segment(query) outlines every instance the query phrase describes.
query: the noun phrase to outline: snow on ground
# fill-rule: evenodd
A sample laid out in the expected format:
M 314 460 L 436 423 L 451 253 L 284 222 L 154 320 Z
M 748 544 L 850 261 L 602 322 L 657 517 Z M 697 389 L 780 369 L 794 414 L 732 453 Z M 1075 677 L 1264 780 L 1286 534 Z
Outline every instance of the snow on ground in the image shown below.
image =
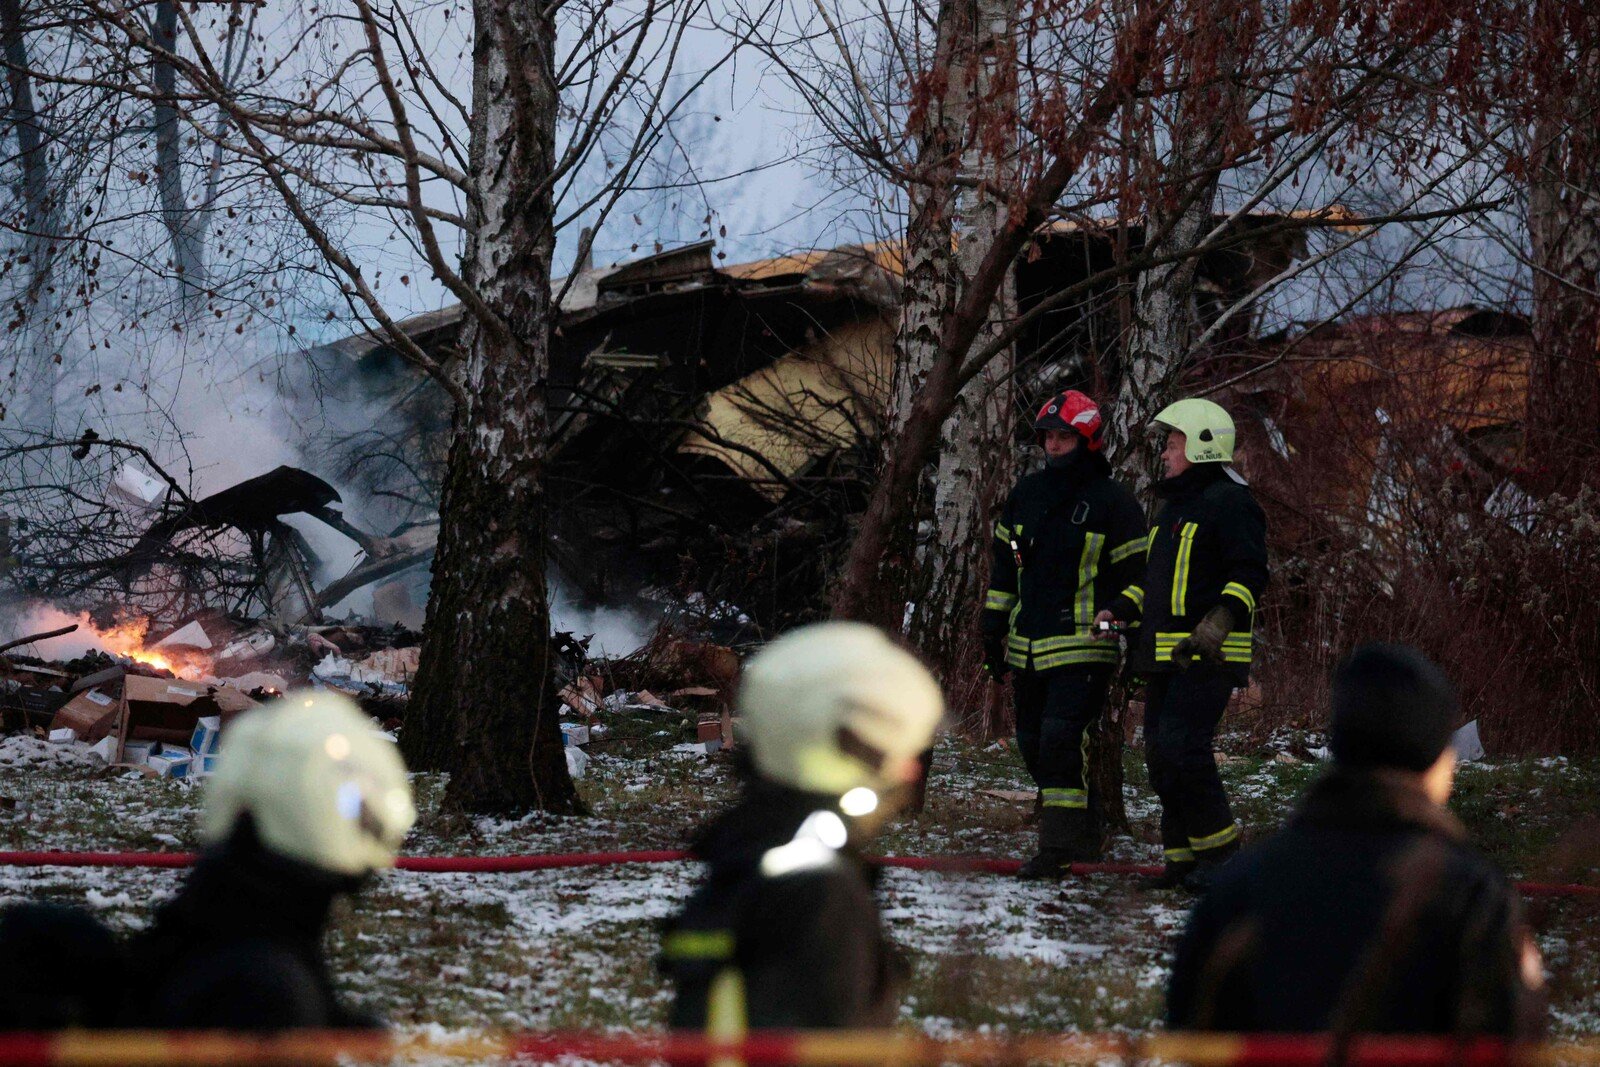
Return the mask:
M 346 993 L 388 1015 L 407 1033 L 486 1028 L 653 1027 L 664 1021 L 669 995 L 654 971 L 659 925 L 691 891 L 699 872 L 689 863 L 498 874 L 389 873 L 339 913 L 329 955 Z M 931 1033 L 965 1030 L 1147 1029 L 1160 1015 L 1170 949 L 1185 920 L 1184 898 L 1133 893 L 1124 877 L 1102 876 L 1052 884 L 894 869 L 881 877 L 884 921 L 911 961 L 913 980 L 902 1010 L 907 1024 Z M 724 805 L 734 792 L 726 760 L 645 754 L 630 758 L 597 750 L 582 789 L 595 814 L 587 818 L 460 819 L 439 814 L 440 780 L 415 776 L 423 821 L 406 846 L 412 854 L 490 854 L 680 847 L 693 827 Z M 0 849 L 193 849 L 201 788 L 103 768 L 71 747 L 8 736 L 0 744 Z M 880 845 L 888 853 L 1025 855 L 1033 840 L 1029 805 L 1003 795 L 1028 787 L 1009 747 L 948 744 L 940 747 L 928 811 L 894 824 Z M 1461 811 L 1492 852 L 1521 873 L 1544 873 L 1534 857 L 1592 810 L 1597 767 L 1575 761 L 1529 761 L 1463 772 Z M 183 876 L 172 870 L 0 867 L 0 904 L 43 899 L 82 904 L 120 931 L 137 930 Z M 1552 976 L 1552 1027 L 1560 1035 L 1600 1034 L 1600 908 L 1589 902 L 1540 902 L 1532 911 Z M 1223 762 L 1246 825 L 1269 826 L 1281 819 L 1317 768 L 1275 746 Z M 1112 839 L 1112 857 L 1152 863 L 1156 859 L 1155 804 L 1145 791 L 1137 758 L 1129 758 L 1127 791 L 1133 832 Z

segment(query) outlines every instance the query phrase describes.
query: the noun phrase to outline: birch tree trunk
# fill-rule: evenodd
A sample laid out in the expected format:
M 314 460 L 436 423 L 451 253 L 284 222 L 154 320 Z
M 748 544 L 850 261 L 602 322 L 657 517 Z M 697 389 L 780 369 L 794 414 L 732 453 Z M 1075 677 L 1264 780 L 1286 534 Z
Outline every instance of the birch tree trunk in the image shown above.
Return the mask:
M 59 214 L 54 203 L 42 127 L 36 107 L 21 0 L 0 0 L 0 48 L 4 57 L 10 101 L 8 128 L 15 138 L 20 171 L 16 200 L 21 204 L 22 253 L 27 257 L 26 281 L 16 317 L 22 319 L 15 336 L 20 422 L 48 433 L 55 427 L 55 353 L 47 338 L 53 303 L 50 298 L 56 238 L 60 233 Z
M 156 161 L 156 178 L 161 218 L 170 242 L 181 315 L 188 319 L 203 306 L 207 279 L 204 237 L 200 213 L 191 209 L 185 196 L 182 171 L 182 138 L 178 112 L 173 102 L 177 99 L 175 66 L 159 57 L 153 61 L 152 78 L 155 95 L 153 114 Z M 178 0 L 158 0 L 155 11 L 155 40 L 162 49 L 173 51 L 177 48 Z
M 971 95 L 967 45 L 974 33 L 974 0 L 940 0 L 933 70 L 929 74 L 929 93 L 917 133 L 917 166 L 908 189 L 908 220 L 891 397 L 883 440 L 882 466 L 890 466 L 896 441 L 908 431 L 940 350 L 943 315 L 956 297 L 956 262 L 954 252 L 956 194 L 955 189 Z M 888 550 L 878 559 L 873 602 L 858 616 L 896 633 L 915 623 L 906 613 L 917 592 L 918 547 L 915 525 L 903 524 L 891 532 Z M 920 516 L 925 510 L 932 487 L 926 470 L 919 480 L 911 513 Z
M 917 171 L 908 192 L 910 211 L 892 397 L 885 450 L 904 435 L 940 351 L 944 319 L 987 254 L 1004 219 L 1004 209 L 990 193 L 957 184 L 960 177 L 998 179 L 975 124 L 990 121 L 995 90 L 1010 98 L 1009 37 L 1015 0 L 943 0 L 938 11 L 938 32 L 928 98 L 918 133 Z M 912 526 L 902 526 L 893 550 L 882 559 L 878 624 L 905 631 L 927 660 L 951 680 L 978 662 L 974 623 L 987 576 L 988 517 L 995 493 L 1009 476 L 1006 442 L 1009 411 L 1000 384 L 1008 379 L 1009 361 L 996 359 L 964 389 L 940 429 L 938 457 L 920 479 L 915 514 L 932 513 L 932 521 L 914 538 Z M 977 344 L 992 339 L 1010 298 L 1009 279 L 997 296 L 989 324 L 978 335 Z M 1005 143 L 1005 137 L 990 137 L 987 144 Z
M 1525 423 L 1525 446 L 1529 461 L 1544 486 L 1569 493 L 1585 480 L 1597 481 L 1597 436 L 1600 432 L 1600 267 L 1600 130 L 1600 93 L 1593 88 L 1600 73 L 1600 49 L 1588 47 L 1577 58 L 1572 97 L 1545 105 L 1549 117 L 1535 127 L 1527 217 L 1533 264 L 1533 313 L 1534 351 L 1531 359 Z
M 1243 97 L 1231 78 L 1239 62 L 1238 29 L 1244 21 L 1242 7 L 1225 6 L 1225 18 L 1207 6 L 1192 6 L 1186 14 L 1194 34 L 1212 39 L 1194 47 L 1189 56 L 1215 58 L 1212 70 L 1196 70 L 1193 58 L 1188 70 L 1173 73 L 1190 84 L 1180 96 L 1170 123 L 1170 147 L 1166 161 L 1149 160 L 1142 165 L 1157 168 L 1162 180 L 1148 185 L 1162 192 L 1145 212 L 1143 253 L 1156 258 L 1183 257 L 1141 272 L 1135 280 L 1131 327 L 1124 343 L 1121 373 L 1106 434 L 1107 452 L 1118 474 L 1143 499 L 1153 483 L 1159 447 L 1147 431 L 1149 419 L 1172 399 L 1171 388 L 1188 364 L 1196 328 L 1194 291 L 1199 259 L 1189 255 L 1208 233 L 1216 206 L 1218 175 L 1229 158 L 1228 136 L 1240 118 Z
M 476 0 L 470 159 L 472 186 L 464 279 L 500 317 L 503 329 L 473 318 L 463 333 L 460 379 L 466 399 L 458 404 L 441 505 L 441 530 L 419 668 L 402 743 L 413 767 L 450 771 L 447 800 L 474 812 L 575 811 L 582 808 L 565 767 L 552 684 L 548 603 L 545 575 L 546 521 L 543 479 L 547 430 L 544 383 L 548 370 L 553 207 L 549 188 L 559 99 L 552 68 L 555 44 L 554 8 L 515 0 Z
M 1003 705 L 1003 692 L 989 685 L 981 670 L 982 646 L 978 623 L 988 582 L 992 520 L 998 499 L 1007 491 L 1014 474 L 1012 379 L 1013 353 L 1009 348 L 985 365 L 958 395 L 955 409 L 942 428 L 933 492 L 933 522 L 922 552 L 924 583 L 911 617 L 910 640 L 939 670 L 958 707 L 979 704 L 985 721 L 991 721 Z M 991 249 L 1005 217 L 1005 207 L 991 189 L 1010 187 L 1007 157 L 1015 115 L 1013 31 L 1016 0 L 974 0 L 971 14 L 970 87 L 965 120 L 969 138 L 960 170 L 967 182 L 958 189 L 954 215 L 953 289 L 955 297 Z M 990 344 L 1015 312 L 1014 283 L 1009 273 L 995 297 L 988 320 L 973 346 Z M 982 132 L 971 128 L 977 122 L 987 127 Z

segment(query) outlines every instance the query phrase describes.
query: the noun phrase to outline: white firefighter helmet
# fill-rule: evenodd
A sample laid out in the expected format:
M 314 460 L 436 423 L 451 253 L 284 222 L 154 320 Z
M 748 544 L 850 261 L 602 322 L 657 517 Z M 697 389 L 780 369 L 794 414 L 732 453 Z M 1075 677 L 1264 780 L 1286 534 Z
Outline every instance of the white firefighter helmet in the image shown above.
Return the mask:
M 843 796 L 855 790 L 879 790 L 895 785 L 894 770 L 927 748 L 943 714 L 943 697 L 936 681 L 914 656 L 892 643 L 879 629 L 861 623 L 829 622 L 805 626 L 778 638 L 753 658 L 744 671 L 738 702 L 742 732 L 757 770 L 769 779 L 803 791 Z
M 1236 434 L 1235 423 L 1225 409 L 1213 402 L 1202 398 L 1190 398 L 1175 402 L 1162 409 L 1151 422 L 1154 426 L 1183 433 L 1185 437 L 1185 456 L 1192 463 L 1231 463 L 1234 457 Z
M 271 851 L 330 872 L 357 876 L 390 867 L 416 815 L 406 769 L 395 745 L 348 699 L 329 692 L 306 690 L 237 717 L 223 734 L 217 771 L 207 787 L 201 834 L 207 845 L 226 839 L 242 815 L 249 813 L 262 844 Z

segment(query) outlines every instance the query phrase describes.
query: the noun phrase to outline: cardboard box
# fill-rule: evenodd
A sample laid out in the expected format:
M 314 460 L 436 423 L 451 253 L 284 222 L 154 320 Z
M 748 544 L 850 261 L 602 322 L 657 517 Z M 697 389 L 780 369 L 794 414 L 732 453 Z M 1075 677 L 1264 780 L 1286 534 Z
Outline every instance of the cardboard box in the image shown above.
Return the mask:
M 189 770 L 189 777 L 194 778 L 208 777 L 216 771 L 218 756 L 214 753 L 209 754 L 197 754 L 192 757 Z
M 57 710 L 49 725 L 52 734 L 59 730 L 70 729 L 77 738 L 91 742 L 95 742 L 114 732 L 119 708 L 118 699 L 98 689 L 90 689 L 79 693 Z
M 190 740 L 189 748 L 197 755 L 215 753 L 218 749 L 221 727 L 221 720 L 220 716 L 202 716 L 197 721 Z
M 161 753 L 149 756 L 146 762 L 159 776 L 177 779 L 188 777 L 192 761 L 192 755 L 187 749 L 176 746 L 167 746 Z
M 586 744 L 590 741 L 590 729 L 587 725 L 566 723 L 560 723 L 559 727 L 563 736 L 563 746 L 580 746 Z
M 77 740 L 77 735 L 75 731 L 70 728 L 65 727 L 52 730 L 48 733 L 48 741 L 52 743 L 65 743 Z
M 156 754 L 160 744 L 154 741 L 144 740 L 129 740 L 122 745 L 120 762 L 135 765 L 147 765 L 152 757 Z

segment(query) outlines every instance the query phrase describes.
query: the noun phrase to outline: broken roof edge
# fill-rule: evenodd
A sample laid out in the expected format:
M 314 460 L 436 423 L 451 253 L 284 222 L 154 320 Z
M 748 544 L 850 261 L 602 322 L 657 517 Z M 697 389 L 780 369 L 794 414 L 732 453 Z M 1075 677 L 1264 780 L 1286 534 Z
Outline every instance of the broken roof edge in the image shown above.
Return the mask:
M 624 292 L 630 285 L 681 282 L 752 284 L 761 288 L 785 284 L 847 283 L 859 288 L 863 297 L 881 304 L 897 295 L 886 290 L 903 274 L 904 239 L 889 239 L 799 250 L 776 256 L 733 264 L 714 264 L 712 240 L 703 240 L 551 280 L 552 293 L 560 297 L 559 314 L 568 315 L 599 309 L 605 295 L 625 301 L 631 298 Z M 1356 217 L 1341 204 L 1282 212 L 1255 211 L 1242 214 L 1234 221 L 1256 223 L 1277 218 L 1327 224 L 1341 230 L 1363 228 L 1348 222 Z M 395 325 L 409 337 L 422 343 L 428 335 L 458 327 L 465 311 L 459 303 L 403 319 Z M 387 330 L 378 327 L 317 347 L 355 362 L 393 343 Z M 1108 215 L 1050 220 L 1040 227 L 1040 236 L 1110 230 L 1143 221 Z M 1219 213 L 1218 220 L 1227 221 L 1231 216 Z

